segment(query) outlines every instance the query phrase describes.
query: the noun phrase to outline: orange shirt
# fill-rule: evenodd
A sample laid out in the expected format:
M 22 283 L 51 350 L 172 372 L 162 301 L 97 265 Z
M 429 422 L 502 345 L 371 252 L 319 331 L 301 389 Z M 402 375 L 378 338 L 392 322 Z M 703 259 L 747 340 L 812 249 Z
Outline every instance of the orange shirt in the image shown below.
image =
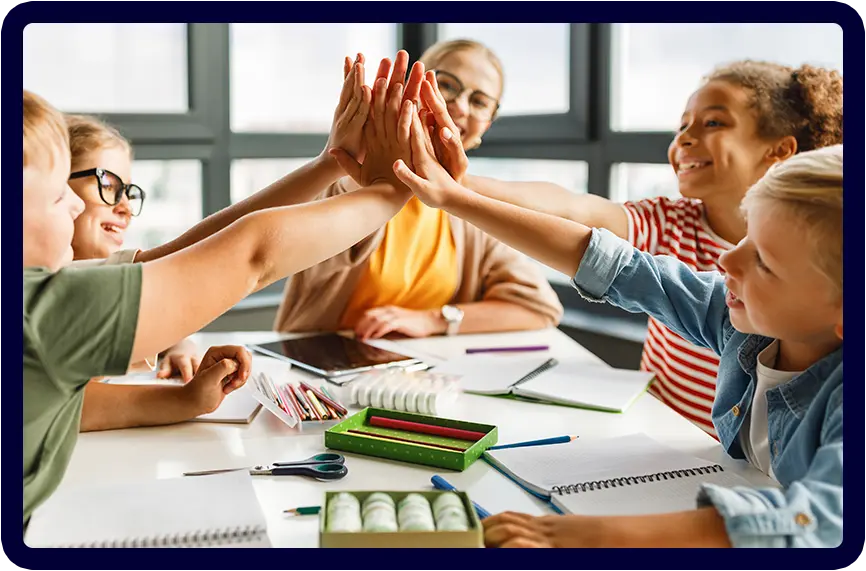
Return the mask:
M 456 250 L 447 213 L 426 206 L 414 196 L 397 215 L 387 223 L 381 244 L 371 256 L 348 303 L 341 320 L 340 329 L 352 329 L 367 310 L 378 307 L 392 305 L 414 310 L 435 309 L 448 303 L 454 295 L 458 284 Z

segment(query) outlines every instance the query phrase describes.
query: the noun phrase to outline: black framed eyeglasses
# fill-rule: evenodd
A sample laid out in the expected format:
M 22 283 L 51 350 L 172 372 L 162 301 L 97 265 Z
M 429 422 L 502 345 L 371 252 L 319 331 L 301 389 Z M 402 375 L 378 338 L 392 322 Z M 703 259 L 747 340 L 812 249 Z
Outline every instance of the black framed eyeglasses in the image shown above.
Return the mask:
M 125 184 L 119 176 L 105 169 L 99 168 L 93 168 L 72 173 L 69 178 L 70 180 L 92 176 L 96 179 L 100 197 L 103 202 L 111 206 L 115 206 L 120 203 L 125 194 L 129 203 L 132 216 L 138 216 L 141 212 L 146 194 L 140 187 L 134 184 Z
M 469 114 L 478 120 L 489 121 L 494 118 L 499 108 L 500 104 L 499 100 L 480 90 L 473 90 L 469 96 Z M 458 98 L 467 91 L 462 81 L 455 75 L 442 70 L 435 70 L 436 79 L 439 89 L 447 103 L 452 102 Z

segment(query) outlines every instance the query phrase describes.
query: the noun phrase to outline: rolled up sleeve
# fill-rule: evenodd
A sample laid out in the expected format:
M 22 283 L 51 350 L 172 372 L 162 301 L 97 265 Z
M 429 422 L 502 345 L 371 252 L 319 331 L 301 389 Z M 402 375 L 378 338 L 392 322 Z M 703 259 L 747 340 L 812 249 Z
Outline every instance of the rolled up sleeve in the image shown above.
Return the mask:
M 640 251 L 606 229 L 593 229 L 589 244 L 572 282 L 582 297 L 590 301 L 610 303 L 632 313 L 645 313 L 657 319 L 690 342 L 710 349 L 720 354 L 724 346 L 729 319 L 725 302 L 724 278 L 716 272 L 695 272 L 674 257 L 663 255 L 654 256 Z
M 698 495 L 698 506 L 713 506 L 724 519 L 729 538 L 734 547 L 836 547 L 842 542 L 842 459 L 843 453 L 841 391 L 840 386 L 838 400 L 839 408 L 826 422 L 819 447 L 804 477 L 792 483 L 785 489 L 725 488 L 713 485 L 704 485 Z

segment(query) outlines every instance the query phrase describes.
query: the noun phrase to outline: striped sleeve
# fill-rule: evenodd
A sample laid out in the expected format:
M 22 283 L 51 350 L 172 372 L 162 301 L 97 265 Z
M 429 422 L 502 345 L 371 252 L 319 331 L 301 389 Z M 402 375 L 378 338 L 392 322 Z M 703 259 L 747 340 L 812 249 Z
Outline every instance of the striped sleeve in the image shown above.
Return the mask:
M 628 241 L 638 249 L 654 255 L 660 253 L 660 246 L 666 244 L 672 223 L 677 223 L 677 201 L 664 197 L 657 197 L 638 201 L 631 201 L 623 204 L 628 220 Z

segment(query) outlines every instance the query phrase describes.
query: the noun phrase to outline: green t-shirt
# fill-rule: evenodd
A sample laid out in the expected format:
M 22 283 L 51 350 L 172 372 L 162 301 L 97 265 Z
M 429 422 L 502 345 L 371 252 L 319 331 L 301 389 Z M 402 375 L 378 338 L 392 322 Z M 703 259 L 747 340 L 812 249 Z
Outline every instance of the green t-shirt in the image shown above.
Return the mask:
M 24 463 L 24 519 L 25 525 L 34 509 L 48 498 L 60 483 L 74 447 L 79 430 L 85 384 L 94 376 L 124 374 L 129 366 L 140 304 L 142 273 L 140 263 L 84 268 L 66 268 L 54 273 L 42 268 L 25 268 L 23 277 Z

